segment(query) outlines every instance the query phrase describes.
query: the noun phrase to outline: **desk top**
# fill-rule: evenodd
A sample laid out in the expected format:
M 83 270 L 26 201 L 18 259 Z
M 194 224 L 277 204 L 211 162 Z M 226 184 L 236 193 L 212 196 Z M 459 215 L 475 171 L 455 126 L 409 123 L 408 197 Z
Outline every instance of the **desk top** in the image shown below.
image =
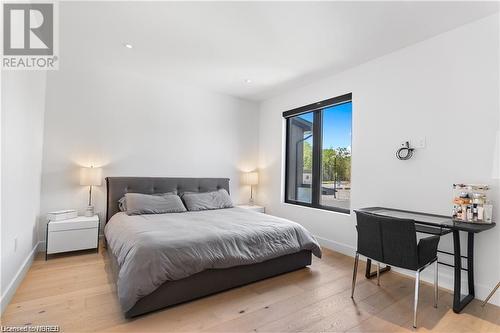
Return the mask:
M 474 223 L 467 223 L 454 221 L 451 217 L 442 215 L 431 214 L 383 207 L 368 207 L 366 208 L 362 208 L 356 211 L 366 212 L 389 217 L 414 220 L 416 223 L 449 229 L 476 233 L 496 227 L 496 223 L 484 223 L 480 222 Z

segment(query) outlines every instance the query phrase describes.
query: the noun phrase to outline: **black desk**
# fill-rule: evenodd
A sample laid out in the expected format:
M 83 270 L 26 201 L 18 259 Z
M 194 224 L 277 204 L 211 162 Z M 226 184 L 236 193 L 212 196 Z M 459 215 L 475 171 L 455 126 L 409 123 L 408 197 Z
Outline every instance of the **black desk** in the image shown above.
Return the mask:
M 454 267 L 454 291 L 453 312 L 458 313 L 475 297 L 474 284 L 474 272 L 473 268 L 474 260 L 474 234 L 495 227 L 496 223 L 467 223 L 454 221 L 451 217 L 447 216 L 431 214 L 380 207 L 361 208 L 360 211 L 397 218 L 411 219 L 415 221 L 417 232 L 438 235 L 444 235 L 449 233 L 453 233 L 454 253 L 438 250 L 438 252 L 454 256 L 454 265 L 439 262 L 439 264 Z M 461 256 L 461 250 L 460 239 L 459 235 L 460 231 L 467 232 L 468 236 L 467 247 L 467 256 Z M 461 270 L 467 271 L 468 283 L 468 295 L 462 296 L 461 292 Z M 366 278 L 371 278 L 376 275 L 371 272 L 371 260 L 367 259 Z M 461 258 L 467 259 L 467 268 L 462 268 Z M 390 266 L 380 269 L 381 273 L 390 270 Z

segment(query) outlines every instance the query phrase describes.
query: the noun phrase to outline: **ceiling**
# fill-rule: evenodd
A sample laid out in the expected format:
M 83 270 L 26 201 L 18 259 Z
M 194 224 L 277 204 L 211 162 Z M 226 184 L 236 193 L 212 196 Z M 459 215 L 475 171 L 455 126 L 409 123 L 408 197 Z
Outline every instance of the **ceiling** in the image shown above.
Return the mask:
M 499 4 L 495 2 L 60 2 L 60 70 L 73 66 L 84 66 L 95 69 L 112 68 L 161 80 L 176 81 L 251 100 L 263 100 L 283 91 L 341 71 L 475 20 L 497 12 Z M 123 43 L 132 43 L 133 49 L 124 48 Z

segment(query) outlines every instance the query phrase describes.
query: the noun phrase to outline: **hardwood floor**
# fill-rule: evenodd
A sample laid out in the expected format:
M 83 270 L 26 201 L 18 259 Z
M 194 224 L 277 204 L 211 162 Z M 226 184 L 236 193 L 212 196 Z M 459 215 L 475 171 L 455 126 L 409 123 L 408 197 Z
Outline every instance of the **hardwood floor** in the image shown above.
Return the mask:
M 40 253 L 2 317 L 2 325 L 59 325 L 63 332 L 105 331 L 110 332 L 191 332 L 195 331 L 214 332 L 397 332 L 411 331 L 411 311 L 413 296 L 413 280 L 393 272 L 385 273 L 381 279 L 381 286 L 377 287 L 375 281 L 367 281 L 362 274 L 364 266 L 360 266 L 354 302 L 350 297 L 350 293 L 353 259 L 325 249 L 323 260 L 315 259 L 311 267 L 149 314 L 128 321 L 122 316 L 116 296 L 105 251 L 98 253 L 88 253 L 59 256 L 46 262 Z M 489 304 L 484 309 L 476 299 L 459 316 L 451 310 L 452 296 L 448 291 L 440 290 L 439 309 L 432 308 L 432 287 L 422 283 L 419 310 L 419 332 L 500 332 L 500 308 Z

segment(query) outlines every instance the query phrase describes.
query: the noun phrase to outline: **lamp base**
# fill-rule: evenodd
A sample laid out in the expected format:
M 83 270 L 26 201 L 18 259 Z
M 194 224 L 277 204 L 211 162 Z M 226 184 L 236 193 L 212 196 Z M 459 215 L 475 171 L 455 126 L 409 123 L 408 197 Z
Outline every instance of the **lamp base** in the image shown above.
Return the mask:
M 94 216 L 94 206 L 87 206 L 85 210 L 84 215 L 86 217 L 90 217 Z
M 248 204 L 249 206 L 253 206 L 255 203 L 254 204 L 254 199 L 252 198 L 250 198 Z

